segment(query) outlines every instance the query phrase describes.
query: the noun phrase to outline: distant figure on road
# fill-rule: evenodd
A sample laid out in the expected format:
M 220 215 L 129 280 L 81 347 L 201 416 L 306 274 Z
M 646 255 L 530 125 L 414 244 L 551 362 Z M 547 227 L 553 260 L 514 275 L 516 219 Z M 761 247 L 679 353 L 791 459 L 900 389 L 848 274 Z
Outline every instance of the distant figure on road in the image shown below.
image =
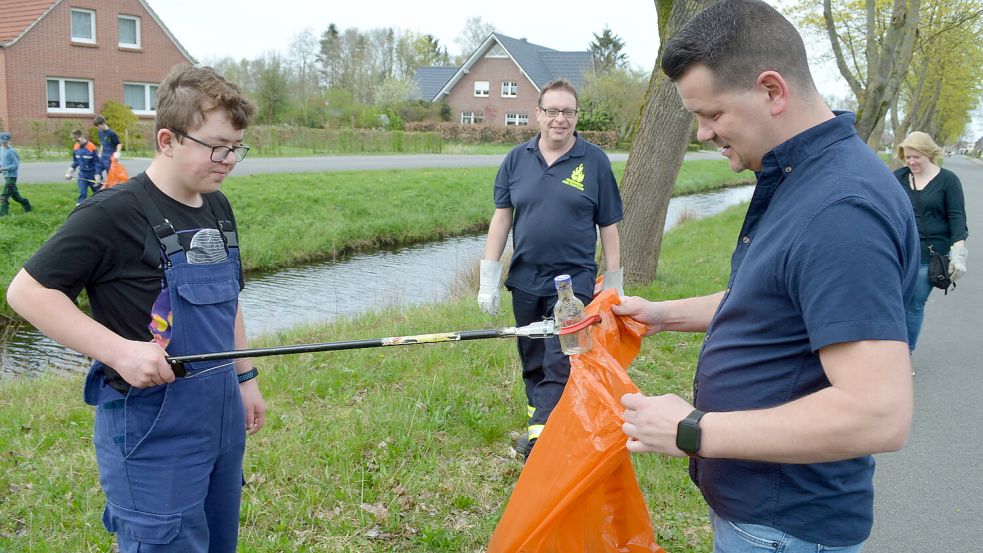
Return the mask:
M 101 189 L 103 166 L 97 153 L 95 145 L 88 141 L 81 129 L 76 129 L 72 133 L 75 142 L 72 153 L 72 165 L 64 177 L 69 181 L 74 178 L 76 169 L 78 170 L 77 179 L 79 194 L 76 206 L 82 203 L 87 198 L 89 189 L 94 194 Z
M 11 144 L 12 136 L 7 131 L 0 133 L 0 172 L 4 172 L 4 185 L 0 200 L 0 217 L 8 215 L 9 209 L 9 200 L 12 199 L 22 205 L 25 213 L 30 212 L 32 208 L 28 199 L 20 195 L 17 185 L 19 162 L 19 155 Z
M 884 164 L 856 134 L 853 114 L 831 112 L 814 86 L 803 41 L 794 26 L 765 1 L 722 0 L 696 15 L 663 48 L 662 69 L 674 83 L 685 108 L 696 115 L 699 139 L 717 146 L 735 171 L 749 169 L 757 173 L 756 187 L 731 258 L 731 273 L 725 290 L 713 295 L 655 302 L 629 296 L 613 311 L 649 325 L 651 333 L 666 331 L 706 332 L 694 377 L 692 402 L 673 394 L 654 396 L 627 393 L 622 399 L 628 450 L 690 457 L 690 475 L 710 507 L 715 553 L 836 551 L 859 553 L 873 525 L 873 454 L 903 448 L 911 428 L 913 401 L 904 307 L 913 292 L 918 266 L 918 235 L 910 205 Z
M 948 269 L 951 279 L 955 281 L 966 272 L 968 250 L 965 244 L 968 234 L 964 197 L 960 180 L 953 172 L 938 166 L 935 162 L 942 157 L 942 150 L 927 133 L 916 131 L 909 134 L 897 148 L 897 157 L 907 165 L 893 172 L 910 199 L 918 225 L 921 247 L 919 272 L 914 295 L 906 306 L 909 351 L 915 350 L 924 318 L 924 307 L 933 288 L 928 275 L 928 263 L 932 251 L 949 256 L 950 261 Z

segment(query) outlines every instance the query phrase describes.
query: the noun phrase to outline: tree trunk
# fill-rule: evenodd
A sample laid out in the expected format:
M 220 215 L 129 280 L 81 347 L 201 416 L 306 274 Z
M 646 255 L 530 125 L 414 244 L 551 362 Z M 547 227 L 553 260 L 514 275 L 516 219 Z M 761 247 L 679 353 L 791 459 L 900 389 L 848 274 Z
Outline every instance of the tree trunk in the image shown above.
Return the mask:
M 878 48 L 869 44 L 867 57 L 868 69 L 867 85 L 857 114 L 856 129 L 861 139 L 868 140 L 877 125 L 888 111 L 891 103 L 897 95 L 912 58 L 918 25 L 920 0 L 895 0 L 891 20 L 883 42 Z M 869 12 L 874 9 L 873 2 L 869 2 L 868 8 Z
M 656 276 L 663 232 L 669 200 L 686 150 L 692 116 L 683 106 L 674 85 L 661 70 L 662 50 L 661 46 L 650 81 L 636 134 L 632 144 L 621 188 L 627 214 L 621 225 L 622 261 L 626 283 L 636 285 L 651 282 Z M 713 4 L 714 0 L 655 0 L 660 18 L 668 14 L 664 21 L 659 22 L 660 44 L 664 45 L 694 15 Z

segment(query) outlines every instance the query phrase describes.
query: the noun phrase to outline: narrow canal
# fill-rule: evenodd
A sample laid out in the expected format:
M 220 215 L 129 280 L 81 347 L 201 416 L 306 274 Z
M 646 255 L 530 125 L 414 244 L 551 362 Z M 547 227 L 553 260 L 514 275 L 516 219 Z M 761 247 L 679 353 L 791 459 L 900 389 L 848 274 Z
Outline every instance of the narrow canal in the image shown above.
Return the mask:
M 240 299 L 250 338 L 304 324 L 329 321 L 391 306 L 407 306 L 438 301 L 445 297 L 458 277 L 480 258 L 484 251 L 485 239 L 483 235 L 454 238 L 388 251 L 358 254 L 342 260 L 292 268 L 269 274 L 250 275 Z M 0 377 L 40 374 L 46 372 L 76 372 L 84 370 L 89 364 L 84 357 L 53 342 L 35 329 L 25 326 L 12 333 L 0 347 Z M 683 219 L 705 217 L 718 213 L 731 206 L 750 201 L 754 186 L 742 186 L 709 193 L 674 198 L 670 201 L 666 221 L 666 231 Z M 353 292 L 359 301 L 351 301 Z

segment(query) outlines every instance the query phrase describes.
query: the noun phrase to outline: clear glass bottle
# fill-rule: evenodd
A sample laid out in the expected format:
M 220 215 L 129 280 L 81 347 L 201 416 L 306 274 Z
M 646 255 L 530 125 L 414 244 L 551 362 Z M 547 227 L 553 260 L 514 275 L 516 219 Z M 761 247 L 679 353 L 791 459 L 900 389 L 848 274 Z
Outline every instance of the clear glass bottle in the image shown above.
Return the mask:
M 554 282 L 558 295 L 558 300 L 554 308 L 554 316 L 557 326 L 562 329 L 576 324 L 584 319 L 584 304 L 574 295 L 571 277 L 567 275 L 560 275 L 554 278 Z M 561 348 L 564 354 L 572 355 L 586 352 L 590 350 L 591 342 L 588 328 L 575 333 L 559 336 Z

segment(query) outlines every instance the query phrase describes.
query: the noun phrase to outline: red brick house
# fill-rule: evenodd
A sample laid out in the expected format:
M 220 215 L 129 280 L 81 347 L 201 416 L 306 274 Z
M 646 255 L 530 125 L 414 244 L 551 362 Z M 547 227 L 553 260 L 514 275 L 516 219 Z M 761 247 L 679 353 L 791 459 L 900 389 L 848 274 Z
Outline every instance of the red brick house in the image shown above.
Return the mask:
M 23 138 L 31 122 L 41 120 L 61 126 L 64 122 L 77 123 L 80 128 L 90 128 L 93 117 L 108 99 L 128 104 L 140 118 L 153 119 L 158 84 L 176 63 L 196 63 L 144 0 L 0 0 L 0 126 Z
M 591 51 L 573 52 L 562 52 L 493 32 L 461 67 L 420 67 L 414 77 L 422 98 L 433 102 L 444 101 L 450 106 L 454 121 L 465 124 L 482 123 L 495 126 L 522 125 L 535 124 L 535 111 L 542 86 L 554 79 L 563 78 L 571 82 L 579 92 L 586 74 L 594 72 L 594 60 Z

